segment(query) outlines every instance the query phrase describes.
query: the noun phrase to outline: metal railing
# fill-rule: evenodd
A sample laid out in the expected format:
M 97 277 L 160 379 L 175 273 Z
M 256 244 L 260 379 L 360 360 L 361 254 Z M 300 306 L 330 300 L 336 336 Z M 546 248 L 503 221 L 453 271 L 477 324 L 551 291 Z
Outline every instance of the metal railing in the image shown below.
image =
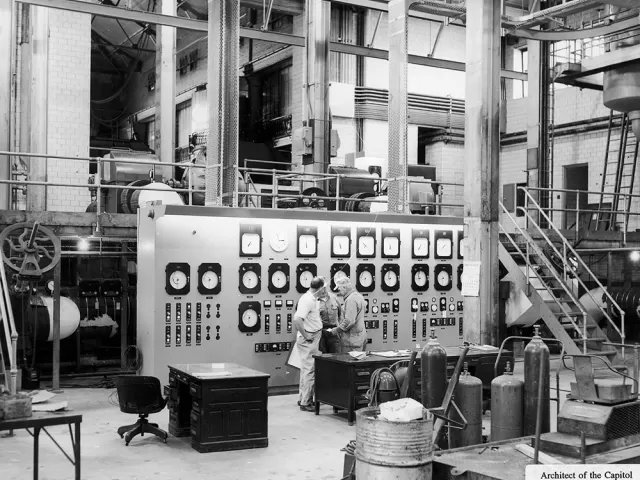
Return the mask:
M 621 322 L 621 328 L 618 328 L 606 309 L 602 308 L 601 303 L 596 300 L 587 286 L 577 271 L 574 277 L 587 293 L 586 293 L 598 307 L 611 326 L 615 329 L 624 343 L 625 336 L 624 332 L 625 312 L 617 303 L 571 245 L 567 238 L 563 235 L 553 222 L 531 195 L 525 187 L 518 187 L 525 195 L 525 207 L 519 207 L 520 211 L 524 212 L 527 219 L 527 225 L 532 224 L 541 234 L 549 246 L 558 257 L 562 259 L 564 271 L 573 270 L 568 260 L 568 255 L 571 255 L 576 261 L 580 270 L 587 275 L 588 279 L 600 288 L 608 306 L 616 312 Z M 548 222 L 549 230 L 553 231 L 558 238 L 562 243 L 562 252 L 561 254 L 529 212 L 529 210 L 535 210 L 537 214 L 543 218 Z M 534 207 L 529 207 L 530 202 Z
M 582 338 L 583 342 L 583 351 L 586 353 L 588 335 L 587 330 L 588 314 L 566 282 L 567 273 L 565 268 L 562 276 L 558 273 L 555 267 L 526 230 L 523 230 L 501 202 L 499 202 L 504 214 L 509 218 L 522 237 L 526 239 L 526 251 L 523 252 L 517 242 L 506 230 L 501 223 L 499 224 L 500 232 L 504 234 L 513 247 L 525 262 L 527 269 L 526 277 L 527 287 L 530 288 L 531 272 L 550 295 L 551 299 L 561 310 L 563 317 L 567 319 Z M 582 326 L 576 324 L 573 318 L 577 315 L 574 310 L 569 311 L 567 307 L 567 302 L 559 299 L 554 290 L 555 290 L 541 274 L 540 265 L 531 263 L 531 257 L 534 253 L 543 262 L 543 266 L 550 272 L 559 286 L 576 306 L 579 310 L 579 315 L 583 318 Z M 544 237 L 553 248 L 555 248 L 548 239 L 541 228 Z
M 336 211 L 341 211 L 343 202 L 353 201 L 354 197 L 341 195 L 345 179 L 359 179 L 374 180 L 378 192 L 359 192 L 363 193 L 371 193 L 373 196 L 357 199 L 366 203 L 387 203 L 386 199 L 379 198 L 383 186 L 389 182 L 403 180 L 399 178 L 393 179 L 368 175 L 351 175 L 347 176 L 339 173 L 291 172 L 274 169 L 247 167 L 237 167 L 236 181 L 238 182 L 242 179 L 247 185 L 251 184 L 255 190 L 251 192 L 241 192 L 237 184 L 235 191 L 237 205 L 243 205 L 245 197 L 264 197 L 271 198 L 273 208 L 276 208 L 279 197 L 300 200 L 319 200 L 335 202 Z M 438 193 L 433 201 L 415 201 L 407 198 L 405 209 L 412 205 L 419 205 L 423 208 L 435 207 L 438 211 L 437 215 L 442 215 L 442 207 L 462 210 L 465 204 L 459 203 L 443 203 L 445 186 L 464 188 L 464 184 L 460 183 L 436 181 L 413 177 L 407 177 L 408 190 L 411 184 L 438 185 Z M 303 195 L 304 185 L 329 185 L 331 181 L 335 183 L 334 195 Z M 256 184 L 251 179 L 251 175 L 262 175 L 271 176 L 271 184 Z M 280 191 L 281 181 L 286 181 L 290 191 Z M 256 192 L 258 186 L 271 189 L 271 192 L 262 193 Z M 290 187 L 290 183 L 297 183 L 298 187 Z M 292 193 L 297 189 L 299 193 Z M 328 187 L 322 191 L 328 191 Z

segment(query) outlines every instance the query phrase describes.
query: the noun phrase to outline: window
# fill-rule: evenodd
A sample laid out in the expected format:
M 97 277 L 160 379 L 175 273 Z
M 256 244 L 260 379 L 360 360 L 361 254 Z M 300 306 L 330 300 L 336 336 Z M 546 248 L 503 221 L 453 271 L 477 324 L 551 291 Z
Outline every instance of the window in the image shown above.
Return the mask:
M 145 123 L 144 124 L 145 132 L 145 136 L 144 140 L 148 146 L 151 150 L 155 150 L 155 122 L 154 117 L 151 117 L 151 120 Z
M 183 102 L 176 106 L 175 129 L 175 147 L 178 148 L 187 147 L 189 144 L 189 136 L 192 132 L 192 102 L 190 99 Z
M 524 48 L 514 48 L 513 67 L 514 71 L 525 73 L 528 71 L 528 51 L 526 47 Z M 513 80 L 513 99 L 523 98 L 528 96 L 528 81 Z
M 262 120 L 266 122 L 278 118 L 289 116 L 291 113 L 291 64 L 269 74 L 262 79 L 262 93 L 263 97 L 262 106 Z

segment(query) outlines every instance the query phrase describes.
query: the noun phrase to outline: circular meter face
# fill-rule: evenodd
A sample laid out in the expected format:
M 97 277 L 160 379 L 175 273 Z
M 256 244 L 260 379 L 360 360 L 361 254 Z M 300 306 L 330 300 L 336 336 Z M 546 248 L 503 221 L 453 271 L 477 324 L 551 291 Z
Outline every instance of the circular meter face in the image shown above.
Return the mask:
M 242 318 L 242 324 L 249 328 L 255 327 L 258 321 L 258 316 L 255 310 L 251 309 L 248 309 L 243 313 Z
M 258 284 L 258 278 L 257 274 L 253 271 L 248 271 L 243 275 L 242 280 L 243 284 L 246 288 L 251 289 L 255 288 Z
M 287 279 L 286 278 L 286 274 L 282 271 L 277 271 L 272 274 L 271 280 L 273 286 L 277 288 L 283 288 L 286 284 Z
M 445 271 L 440 271 L 442 272 L 439 272 L 437 277 L 438 283 L 439 285 L 444 286 L 448 285 L 450 281 L 450 277 L 449 273 Z
M 398 278 L 397 277 L 396 273 L 393 271 L 387 271 L 384 276 L 384 281 L 386 285 L 390 287 L 394 287 L 397 283 Z
M 311 282 L 313 278 L 313 274 L 308 270 L 306 270 L 301 273 L 299 278 L 300 284 L 303 288 L 309 288 Z
M 425 285 L 427 281 L 427 276 L 425 272 L 421 270 L 415 273 L 414 277 L 414 281 L 417 286 L 421 287 L 425 286 Z
M 367 288 L 371 286 L 373 281 L 372 273 L 368 271 L 364 271 L 360 273 L 359 278 L 359 282 L 361 286 Z
M 209 290 L 212 290 L 218 286 L 219 280 L 217 273 L 211 271 L 207 271 L 203 273 L 201 280 L 204 287 Z
M 177 290 L 181 290 L 186 286 L 187 282 L 187 278 L 186 274 L 182 271 L 174 271 L 170 276 L 170 283 L 173 288 Z
M 47 287 L 48 291 L 52 293 L 54 292 L 54 288 L 55 284 L 54 285 L 54 280 L 49 280 L 47 283 Z

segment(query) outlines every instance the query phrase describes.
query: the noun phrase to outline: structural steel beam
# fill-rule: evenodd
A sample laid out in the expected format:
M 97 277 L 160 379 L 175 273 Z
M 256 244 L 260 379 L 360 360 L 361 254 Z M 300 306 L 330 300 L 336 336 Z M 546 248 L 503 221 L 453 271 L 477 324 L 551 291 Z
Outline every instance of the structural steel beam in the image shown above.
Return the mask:
M 273 0 L 272 12 L 273 11 L 279 12 L 287 14 L 296 15 L 303 13 L 304 7 L 304 1 L 298 0 Z M 241 0 L 239 5 L 244 6 L 262 9 L 265 5 L 264 0 Z
M 11 111 L 13 91 L 12 86 L 13 61 L 14 57 L 12 53 L 15 47 L 13 27 L 16 10 L 14 0 L 0 2 L 0 150 L 9 151 L 13 150 L 11 143 L 13 122 Z M 6 180 L 10 179 L 10 173 L 11 169 L 9 159 L 3 156 L 0 160 L 0 178 Z M 9 209 L 9 186 L 5 184 L 0 187 L 0 209 Z
M 479 267 L 479 287 L 478 296 L 464 296 L 465 321 L 464 326 L 464 340 L 481 344 L 496 345 L 498 334 L 498 311 L 499 263 L 498 251 L 499 189 L 499 160 L 500 146 L 499 123 L 500 87 L 499 76 L 501 55 L 500 40 L 500 0 L 467 1 L 466 57 L 467 61 L 465 111 L 465 158 L 464 175 L 465 183 L 464 194 L 465 230 L 464 259 L 466 271 L 470 261 Z
M 175 153 L 175 110 L 176 88 L 176 28 L 163 25 L 158 27 L 156 38 L 157 52 L 155 57 L 156 65 L 155 71 L 156 75 L 155 93 L 154 97 L 156 106 L 155 115 L 155 150 L 161 162 L 173 163 Z M 160 0 L 159 8 L 164 14 L 171 15 L 175 14 L 177 7 L 177 0 Z M 162 166 L 161 171 L 165 178 L 171 178 L 171 168 Z
M 78 0 L 15 0 L 21 3 L 55 8 L 111 18 L 171 26 L 187 30 L 207 32 L 207 22 L 205 21 L 159 14 L 151 12 L 131 10 L 122 8 L 82 2 Z M 305 40 L 303 36 L 257 30 L 248 28 L 239 28 L 240 37 L 300 47 L 305 47 Z M 331 42 L 330 50 L 336 52 L 363 56 L 373 58 L 388 59 L 388 52 L 385 50 L 369 48 L 361 46 Z M 413 55 L 409 55 L 409 63 L 437 68 L 464 71 L 466 65 L 462 62 Z M 502 69 L 502 77 L 526 81 L 526 74 Z

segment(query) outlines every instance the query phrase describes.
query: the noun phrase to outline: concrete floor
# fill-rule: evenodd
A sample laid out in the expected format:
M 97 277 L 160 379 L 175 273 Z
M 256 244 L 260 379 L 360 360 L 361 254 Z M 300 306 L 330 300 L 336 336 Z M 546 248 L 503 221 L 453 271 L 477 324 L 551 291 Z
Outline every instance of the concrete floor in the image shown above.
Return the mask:
M 351 440 L 355 440 L 356 427 L 349 427 L 344 414 L 334 414 L 330 406 L 322 406 L 320 416 L 300 411 L 296 404 L 298 395 L 269 396 L 269 448 L 202 454 L 192 449 L 188 438 L 169 437 L 167 445 L 154 436 L 136 437 L 127 448 L 116 432 L 117 427 L 135 422 L 134 416 L 121 413 L 118 407 L 108 401 L 115 389 L 93 388 L 66 388 L 55 400 L 67 400 L 70 408 L 83 415 L 82 432 L 82 478 L 86 480 L 137 480 L 150 479 L 195 480 L 199 479 L 236 480 L 241 478 L 267 480 L 297 479 L 334 480 L 342 478 L 344 452 L 339 451 Z M 10 438 L 0 438 L 0 479 L 5 480 L 21 480 L 32 478 L 32 462 L 33 448 L 32 437 L 22 429 Z M 73 467 L 59 451 L 46 435 L 40 435 L 40 480 L 67 480 L 73 478 Z M 48 430 L 59 443 L 71 452 L 67 427 L 53 427 Z M 572 372 L 564 370 L 561 374 L 561 398 L 569 391 L 569 383 L 573 378 Z M 166 411 L 151 417 L 162 428 L 167 428 L 168 415 Z M 555 397 L 555 370 L 558 362 L 552 360 L 551 396 Z M 554 431 L 556 423 L 555 403 L 551 402 L 551 424 Z M 517 362 L 514 374 L 523 379 L 523 362 Z M 490 433 L 490 413 L 484 417 L 484 434 Z

